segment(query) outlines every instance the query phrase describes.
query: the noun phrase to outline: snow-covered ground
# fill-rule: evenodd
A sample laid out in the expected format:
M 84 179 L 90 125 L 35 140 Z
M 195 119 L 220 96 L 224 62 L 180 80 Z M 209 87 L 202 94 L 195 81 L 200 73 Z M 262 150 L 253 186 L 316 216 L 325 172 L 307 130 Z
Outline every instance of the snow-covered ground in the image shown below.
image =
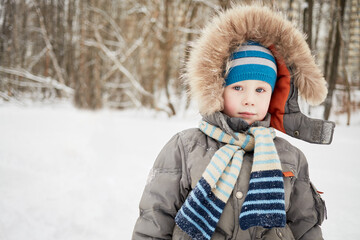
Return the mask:
M 95 112 L 78 110 L 68 105 L 62 105 L 25 108 L 6 105 L 0 107 L 0 240 L 95 240 L 130 239 L 133 227 L 138 214 L 138 205 L 148 173 L 156 156 L 165 143 L 177 132 L 190 127 L 196 127 L 201 116 L 194 114 L 169 119 L 160 114 L 141 111 L 120 111 L 103 110 Z M 360 197 L 360 159 L 358 151 L 360 146 L 360 120 L 350 127 L 340 126 L 336 127 L 333 143 L 328 146 L 312 145 L 284 136 L 303 151 L 309 160 L 311 178 L 319 190 L 324 192 L 323 197 L 326 201 L 329 219 L 322 224 L 325 240 L 335 240 L 358 239 L 357 229 L 359 225 L 360 206 L 358 202 Z

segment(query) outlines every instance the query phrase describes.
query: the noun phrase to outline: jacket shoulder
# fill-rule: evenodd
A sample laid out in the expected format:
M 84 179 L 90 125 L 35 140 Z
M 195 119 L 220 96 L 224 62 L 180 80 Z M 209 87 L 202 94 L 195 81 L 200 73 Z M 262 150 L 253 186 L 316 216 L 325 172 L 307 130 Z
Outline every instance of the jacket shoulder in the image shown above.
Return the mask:
M 182 140 L 183 142 L 183 143 L 200 142 L 207 137 L 205 135 L 199 128 L 189 128 L 191 129 L 187 129 L 180 132 L 178 134 Z
M 188 152 L 192 152 L 195 148 L 199 150 L 203 148 L 205 152 L 206 151 L 212 152 L 218 150 L 220 146 L 221 148 L 221 143 L 203 133 L 199 128 L 191 128 L 183 131 L 179 133 L 180 136 L 185 148 L 186 148 Z
M 187 139 L 191 139 L 193 137 L 204 135 L 199 128 L 188 128 L 190 129 L 186 129 L 178 133 L 178 134 L 183 137 L 181 138 Z
M 195 145 L 201 145 L 205 138 L 205 134 L 202 133 L 199 129 L 195 128 L 190 128 L 192 129 L 187 129 L 177 133 L 172 136 L 170 140 L 164 145 L 154 163 L 154 168 L 161 168 L 165 169 L 172 168 L 181 168 L 182 162 L 186 160 L 188 154 Z

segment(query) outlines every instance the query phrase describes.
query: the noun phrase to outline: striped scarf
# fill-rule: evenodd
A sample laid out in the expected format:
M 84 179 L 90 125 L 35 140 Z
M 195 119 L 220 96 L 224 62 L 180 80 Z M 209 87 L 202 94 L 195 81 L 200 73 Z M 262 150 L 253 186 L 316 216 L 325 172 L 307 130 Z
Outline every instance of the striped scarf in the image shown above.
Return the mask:
M 275 137 L 274 129 L 262 127 L 253 127 L 248 130 L 248 134 L 235 133 L 239 140 L 237 140 L 220 129 L 202 120 L 199 128 L 207 135 L 214 139 L 227 144 L 222 147 L 215 153 L 196 186 L 191 192 L 178 212 L 175 218 L 175 222 L 180 228 L 194 239 L 210 239 L 214 232 L 223 210 L 233 190 L 241 168 L 244 153 L 255 150 L 248 191 L 240 213 L 239 220 L 241 229 L 245 230 L 253 226 L 261 226 L 266 228 L 279 227 L 284 227 L 286 223 L 286 217 L 284 195 L 284 188 L 281 165 L 273 140 Z

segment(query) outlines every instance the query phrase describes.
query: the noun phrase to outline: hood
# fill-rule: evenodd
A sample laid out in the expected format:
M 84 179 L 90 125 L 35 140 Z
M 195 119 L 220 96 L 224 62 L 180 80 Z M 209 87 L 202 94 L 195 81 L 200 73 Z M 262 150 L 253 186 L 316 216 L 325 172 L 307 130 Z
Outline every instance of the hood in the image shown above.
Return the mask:
M 271 116 L 271 126 L 291 136 L 313 143 L 329 144 L 332 140 L 333 130 L 336 125 L 332 122 L 308 118 L 300 112 L 297 100 L 298 94 L 311 105 L 318 105 L 323 102 L 327 94 L 326 82 L 314 59 L 302 33 L 279 12 L 274 12 L 267 7 L 257 6 L 236 6 L 224 12 L 219 13 L 203 30 L 201 35 L 193 44 L 186 67 L 185 80 L 189 87 L 191 98 L 197 101 L 200 112 L 204 117 L 223 110 L 223 93 L 225 80 L 223 74 L 225 70 L 225 64 L 231 53 L 238 45 L 250 40 L 258 42 L 271 50 L 276 59 L 278 70 L 276 83 L 269 109 Z

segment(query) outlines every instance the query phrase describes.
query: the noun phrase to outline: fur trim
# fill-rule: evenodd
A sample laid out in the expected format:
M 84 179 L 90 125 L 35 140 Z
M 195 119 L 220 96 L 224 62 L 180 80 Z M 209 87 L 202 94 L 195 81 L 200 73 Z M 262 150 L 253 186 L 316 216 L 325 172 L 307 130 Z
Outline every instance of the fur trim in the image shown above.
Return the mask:
M 190 88 L 190 95 L 198 102 L 200 113 L 204 115 L 209 115 L 215 112 L 223 110 L 223 99 L 224 81 L 223 74 L 225 69 L 225 65 L 228 58 L 237 45 L 249 40 L 253 40 L 258 42 L 267 47 L 274 45 L 276 50 L 275 57 L 284 59 L 286 66 L 291 67 L 294 78 L 294 84 L 298 89 L 300 94 L 310 105 L 317 105 L 324 101 L 327 94 L 326 82 L 319 68 L 316 64 L 314 59 L 302 33 L 298 30 L 279 12 L 274 12 L 267 7 L 257 6 L 235 6 L 233 8 L 221 13 L 210 22 L 203 30 L 202 34 L 192 47 L 189 59 L 186 66 L 186 81 Z

